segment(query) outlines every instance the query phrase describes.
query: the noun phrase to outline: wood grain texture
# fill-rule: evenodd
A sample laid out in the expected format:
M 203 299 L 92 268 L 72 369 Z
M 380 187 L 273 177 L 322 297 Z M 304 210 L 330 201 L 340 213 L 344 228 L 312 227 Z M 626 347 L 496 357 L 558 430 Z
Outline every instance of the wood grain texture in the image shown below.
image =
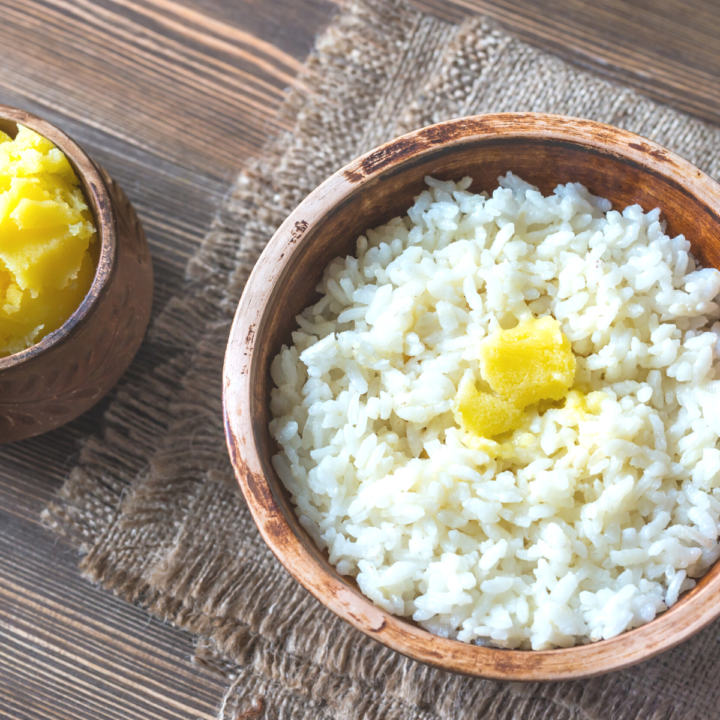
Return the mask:
M 182 286 L 184 265 L 197 248 L 236 172 L 259 153 L 267 136 L 287 127 L 273 120 L 284 90 L 312 45 L 313 38 L 338 8 L 322 0 L 0 0 L 0 103 L 21 107 L 60 125 L 123 186 L 139 214 L 151 246 L 156 279 L 154 313 Z M 191 642 L 186 636 L 151 621 L 142 613 L 91 587 L 78 576 L 75 554 L 48 536 L 38 523 L 38 515 L 73 465 L 77 440 L 100 427 L 107 399 L 65 428 L 0 449 L 0 655 L 0 719 L 24 720 L 212 717 L 222 687 L 213 677 L 190 666 Z M 710 0 L 597 0 L 414 0 L 414 5 L 454 21 L 481 11 L 523 38 L 660 99 L 714 121 L 720 120 L 720 5 Z M 131 372 L 143 372 L 161 360 L 142 348 Z M 92 642 L 77 614 L 92 618 Z M 89 691 L 102 688 L 93 702 Z
M 291 0 L 269 3 L 241 4 L 246 13 L 232 22 L 233 8 L 217 2 L 203 10 L 168 0 L 3 0 L 0 5 L 3 21 L 0 31 L 0 47 L 14 49 L 3 56 L 3 85 L 8 90 L 36 100 L 45 106 L 61 108 L 70 116 L 126 142 L 213 177 L 228 180 L 248 157 L 258 153 L 269 133 L 280 129 L 274 118 L 284 88 L 291 83 L 321 23 L 327 19 L 330 6 L 321 0 L 304 0 L 300 13 Z M 272 38 L 279 22 L 286 18 L 293 21 L 293 29 L 279 45 L 259 35 L 259 28 Z M 245 18 L 256 18 L 254 33 L 237 24 Z
M 141 611 L 88 585 L 76 583 L 76 555 L 21 520 L 0 511 L 0 716 L 11 718 L 119 718 L 211 718 L 223 682 L 217 676 L 188 662 L 193 647 L 191 638 L 147 618 Z

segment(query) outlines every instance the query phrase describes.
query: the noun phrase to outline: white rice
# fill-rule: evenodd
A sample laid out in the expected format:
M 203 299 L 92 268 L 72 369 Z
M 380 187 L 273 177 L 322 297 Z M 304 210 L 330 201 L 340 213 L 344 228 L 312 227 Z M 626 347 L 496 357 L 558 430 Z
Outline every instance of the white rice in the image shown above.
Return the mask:
M 609 638 L 649 621 L 674 603 L 719 556 L 720 450 L 719 308 L 720 271 L 696 268 L 686 238 L 666 236 L 658 208 L 646 213 L 637 204 L 619 212 L 578 184 L 560 185 L 550 198 L 508 172 L 491 197 L 469 193 L 470 178 L 454 183 L 425 178 L 428 186 L 405 216 L 359 237 L 356 256 L 332 260 L 318 289 L 323 298 L 299 317 L 292 348 L 284 347 L 272 364 L 272 433 L 282 449 L 272 462 L 295 502 L 302 524 L 341 573 L 355 577 L 364 595 L 393 614 L 410 617 L 436 635 L 501 647 L 543 649 Z M 531 316 L 554 315 L 577 355 L 576 385 L 603 393 L 600 412 L 584 413 L 569 407 L 532 413 L 530 429 L 516 430 L 500 457 L 464 446 L 452 412 L 459 381 L 468 369 L 479 379 L 478 349 L 485 336 Z

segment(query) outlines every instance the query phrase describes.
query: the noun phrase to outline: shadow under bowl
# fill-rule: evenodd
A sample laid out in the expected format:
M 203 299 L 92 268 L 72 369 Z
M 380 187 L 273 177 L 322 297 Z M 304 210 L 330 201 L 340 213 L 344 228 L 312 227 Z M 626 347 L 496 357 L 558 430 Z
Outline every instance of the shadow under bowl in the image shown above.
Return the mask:
M 153 290 L 152 262 L 143 230 L 131 204 L 119 186 L 70 138 L 50 123 L 22 110 L 0 105 L 0 130 L 15 138 L 18 124 L 24 125 L 53 142 L 65 155 L 75 171 L 94 220 L 100 245 L 98 263 L 91 288 L 80 305 L 63 325 L 26 350 L 0 359 L 0 444 L 31 437 L 63 425 L 89 409 L 107 393 L 128 367 L 139 347 L 149 322 Z
M 291 345 L 296 315 L 319 298 L 315 289 L 330 259 L 354 253 L 357 236 L 404 213 L 424 187 L 424 176 L 448 180 L 473 177 L 472 191 L 494 191 L 499 176 L 511 171 L 549 195 L 559 183 L 581 182 L 594 194 L 610 199 L 617 210 L 636 203 L 647 209 L 660 207 L 670 235 L 684 234 L 691 242 L 694 255 L 704 266 L 720 267 L 720 186 L 690 163 L 653 142 L 614 127 L 580 119 L 533 113 L 510 113 L 463 118 L 432 126 L 399 138 L 350 163 L 310 194 L 279 228 L 256 265 L 239 304 L 226 353 L 224 375 L 224 409 L 228 447 L 241 490 L 262 536 L 287 570 L 326 607 L 374 639 L 414 659 L 451 671 L 489 678 L 518 681 L 555 681 L 585 677 L 623 668 L 649 658 L 685 640 L 720 615 L 720 564 L 716 564 L 676 605 L 647 624 L 608 640 L 550 651 L 518 651 L 481 647 L 435 636 L 408 620 L 388 614 L 362 595 L 352 579 L 339 575 L 300 525 L 288 494 L 270 463 L 278 448 L 270 433 L 270 363 L 283 344 Z

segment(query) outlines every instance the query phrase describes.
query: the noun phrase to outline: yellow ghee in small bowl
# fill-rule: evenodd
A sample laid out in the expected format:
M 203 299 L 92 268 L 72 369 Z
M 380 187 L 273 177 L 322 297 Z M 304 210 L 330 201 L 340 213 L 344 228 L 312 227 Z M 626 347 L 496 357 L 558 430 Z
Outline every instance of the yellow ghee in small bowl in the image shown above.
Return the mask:
M 93 219 L 74 170 L 65 156 L 51 141 L 20 124 L 15 139 L 0 131 L 0 357 L 17 353 L 31 346 L 63 325 L 83 301 L 92 284 L 98 259 L 99 245 Z

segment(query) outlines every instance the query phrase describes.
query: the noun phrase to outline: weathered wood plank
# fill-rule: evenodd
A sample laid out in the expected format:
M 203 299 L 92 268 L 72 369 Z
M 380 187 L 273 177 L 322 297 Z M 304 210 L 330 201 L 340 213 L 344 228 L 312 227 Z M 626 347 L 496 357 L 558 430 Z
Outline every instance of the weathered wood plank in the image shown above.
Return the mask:
M 267 4 L 245 5 L 245 17 L 256 18 L 255 24 L 271 34 L 275 28 L 268 19 L 268 5 L 276 12 L 275 26 L 284 15 L 298 23 L 294 32 L 285 34 L 283 47 L 277 47 L 271 38 L 258 36 L 225 16 L 223 3 L 214 3 L 214 14 L 169 0 L 21 0 L 1 0 L 0 47 L 13 48 L 3 59 L 2 87 L 46 107 L 61 108 L 66 115 L 135 146 L 215 178 L 229 179 L 249 157 L 257 154 L 269 134 L 284 129 L 274 118 L 284 88 L 291 82 L 320 25 L 327 19 L 332 6 L 320 0 L 304 2 L 300 13 L 289 0 Z
M 54 539 L 18 519 L 0 511 L 0 717 L 105 718 L 212 718 L 221 692 L 222 680 L 206 669 L 191 664 L 192 640 L 186 635 L 147 618 L 144 613 L 122 601 L 77 580 L 75 553 L 56 543 Z

